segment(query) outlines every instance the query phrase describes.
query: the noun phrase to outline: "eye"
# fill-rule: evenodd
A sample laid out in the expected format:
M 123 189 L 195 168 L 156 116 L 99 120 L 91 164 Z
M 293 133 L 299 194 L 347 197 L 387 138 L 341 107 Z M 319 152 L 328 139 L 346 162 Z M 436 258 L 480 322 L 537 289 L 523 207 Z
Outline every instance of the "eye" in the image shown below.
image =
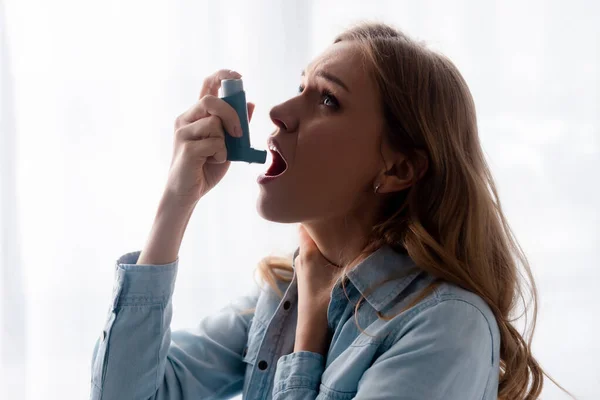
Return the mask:
M 325 89 L 324 89 L 322 93 L 322 98 L 324 99 L 323 104 L 327 105 L 328 107 L 332 107 L 337 109 L 339 106 L 339 104 L 336 98 L 329 90 Z M 328 101 L 330 105 L 325 104 Z
M 332 92 L 327 89 L 323 89 L 321 93 L 322 104 L 330 108 L 337 109 L 339 108 L 339 103 L 335 96 L 334 96 Z M 304 86 L 300 85 L 298 88 L 298 92 L 301 93 L 305 90 Z

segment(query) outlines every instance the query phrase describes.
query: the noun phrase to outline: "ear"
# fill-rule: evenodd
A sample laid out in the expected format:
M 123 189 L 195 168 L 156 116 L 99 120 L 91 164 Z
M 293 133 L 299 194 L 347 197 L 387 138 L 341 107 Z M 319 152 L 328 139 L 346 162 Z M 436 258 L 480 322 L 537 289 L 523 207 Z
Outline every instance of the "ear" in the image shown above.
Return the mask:
M 426 172 L 428 168 L 428 158 L 424 151 L 416 149 L 414 158 L 410 159 L 404 154 L 397 155 L 392 166 L 382 172 L 382 177 L 378 179 L 381 185 L 377 193 L 391 193 L 404 190 L 415 184 Z

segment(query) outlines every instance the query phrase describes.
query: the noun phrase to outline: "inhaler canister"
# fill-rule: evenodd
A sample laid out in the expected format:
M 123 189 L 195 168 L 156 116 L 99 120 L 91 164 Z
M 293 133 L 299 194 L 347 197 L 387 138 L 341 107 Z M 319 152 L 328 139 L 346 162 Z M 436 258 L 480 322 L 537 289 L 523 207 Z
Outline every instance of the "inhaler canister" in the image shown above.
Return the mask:
M 243 83 L 241 79 L 225 79 L 221 81 L 222 94 L 221 98 L 235 109 L 239 117 L 243 134 L 242 137 L 238 138 L 225 133 L 225 142 L 227 150 L 227 160 L 232 161 L 245 161 L 249 163 L 265 163 L 267 154 L 266 150 L 258 150 L 251 148 L 249 134 L 247 106 Z

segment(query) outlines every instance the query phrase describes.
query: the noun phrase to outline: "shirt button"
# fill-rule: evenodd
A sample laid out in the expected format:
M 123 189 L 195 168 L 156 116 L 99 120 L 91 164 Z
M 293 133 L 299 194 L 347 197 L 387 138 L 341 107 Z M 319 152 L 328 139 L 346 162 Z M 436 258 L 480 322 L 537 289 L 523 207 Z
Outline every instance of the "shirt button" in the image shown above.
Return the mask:
M 268 366 L 268 363 L 266 361 L 262 360 L 258 363 L 258 368 L 261 370 L 266 370 Z
M 284 310 L 288 310 L 289 309 L 291 305 L 290 301 L 285 301 L 283 305 Z

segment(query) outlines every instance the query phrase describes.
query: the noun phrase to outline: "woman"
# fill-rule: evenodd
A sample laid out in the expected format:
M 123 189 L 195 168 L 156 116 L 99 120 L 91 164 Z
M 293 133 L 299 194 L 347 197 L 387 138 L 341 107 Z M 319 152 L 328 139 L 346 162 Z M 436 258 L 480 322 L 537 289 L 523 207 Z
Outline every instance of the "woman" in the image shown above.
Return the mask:
M 171 332 L 172 297 L 178 265 L 178 251 L 188 221 L 197 202 L 222 179 L 228 168 L 223 130 L 239 136 L 239 120 L 233 108 L 216 96 L 221 80 L 241 78 L 237 72 L 223 70 L 205 79 L 199 101 L 176 120 L 173 159 L 168 180 L 147 244 L 141 252 L 126 254 L 117 261 L 114 299 L 102 335 L 94 350 L 92 370 L 92 399 L 217 399 L 241 393 L 248 399 L 535 399 L 541 391 L 544 373 L 530 352 L 530 345 L 511 324 L 511 313 L 522 294 L 517 265 L 522 264 L 530 281 L 535 306 L 535 287 L 525 258 L 511 234 L 479 142 L 474 103 L 464 80 L 452 62 L 385 24 L 362 24 L 345 32 L 303 72 L 298 95 L 272 109 L 270 115 L 278 130 L 268 141 L 275 160 L 265 175 L 278 177 L 259 180 L 261 190 L 256 209 L 267 220 L 285 223 L 300 222 L 299 246 L 291 260 L 269 257 L 259 266 L 268 285 L 202 321 L 196 329 Z M 255 106 L 249 102 L 250 117 Z

